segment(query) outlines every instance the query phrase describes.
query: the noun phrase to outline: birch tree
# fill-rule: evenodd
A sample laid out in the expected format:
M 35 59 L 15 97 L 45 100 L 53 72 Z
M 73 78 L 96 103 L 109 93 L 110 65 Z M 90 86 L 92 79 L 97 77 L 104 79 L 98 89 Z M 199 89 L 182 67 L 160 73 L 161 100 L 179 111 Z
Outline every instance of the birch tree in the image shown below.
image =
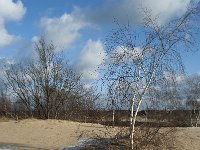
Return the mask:
M 115 87 L 123 86 L 123 83 L 128 83 L 129 86 L 127 86 L 122 90 L 127 92 L 131 92 L 128 97 L 122 100 L 129 103 L 130 117 L 130 146 L 132 150 L 134 149 L 134 142 L 135 126 L 138 113 L 146 96 L 148 91 L 151 87 L 155 87 L 158 82 L 162 81 L 162 80 L 166 73 L 174 72 L 175 73 L 180 73 L 184 70 L 182 61 L 181 56 L 182 51 L 188 50 L 193 43 L 192 38 L 192 31 L 190 27 L 192 18 L 197 11 L 194 9 L 188 9 L 188 11 L 182 16 L 178 18 L 174 18 L 167 23 L 162 25 L 155 19 L 151 15 L 148 11 L 144 11 L 145 17 L 142 24 L 133 27 L 130 25 L 123 25 L 117 24 L 117 28 L 113 30 L 106 40 L 106 45 L 107 59 L 104 64 L 106 68 L 105 73 L 103 77 L 104 82 L 110 87 L 117 84 Z M 116 88 L 111 90 L 117 90 Z

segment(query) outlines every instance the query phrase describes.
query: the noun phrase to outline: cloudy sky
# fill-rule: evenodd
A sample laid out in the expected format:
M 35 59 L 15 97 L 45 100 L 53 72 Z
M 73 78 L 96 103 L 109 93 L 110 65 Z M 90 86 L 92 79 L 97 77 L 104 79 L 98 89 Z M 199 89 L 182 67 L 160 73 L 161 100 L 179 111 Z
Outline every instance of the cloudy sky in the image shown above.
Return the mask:
M 143 15 L 140 8 L 146 8 L 150 9 L 153 16 L 159 16 L 159 23 L 163 24 L 170 20 L 170 18 L 180 16 L 185 13 L 186 10 L 191 1 L 199 1 L 197 0 L 58 0 L 0 0 L 0 67 L 4 63 L 8 63 L 12 62 L 12 59 L 17 59 L 34 55 L 32 52 L 33 41 L 37 40 L 41 35 L 45 35 L 48 40 L 52 40 L 57 47 L 68 53 L 68 59 L 80 70 L 85 80 L 98 79 L 97 65 L 101 64 L 106 54 L 104 44 L 105 39 L 108 33 L 115 25 L 113 22 L 114 18 L 117 18 L 119 22 L 125 22 L 129 21 L 131 24 L 138 23 L 141 19 Z M 200 72 L 200 52 L 194 53 L 184 53 L 183 56 L 187 72 L 191 74 Z

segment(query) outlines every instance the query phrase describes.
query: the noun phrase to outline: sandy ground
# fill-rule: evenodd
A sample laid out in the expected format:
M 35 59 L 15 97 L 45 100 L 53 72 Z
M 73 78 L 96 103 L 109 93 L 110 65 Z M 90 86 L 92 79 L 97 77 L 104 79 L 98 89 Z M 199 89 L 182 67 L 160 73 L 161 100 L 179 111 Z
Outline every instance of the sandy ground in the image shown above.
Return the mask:
M 105 129 L 102 125 L 86 123 L 81 123 L 68 121 L 54 120 L 46 120 L 26 119 L 28 120 L 23 120 L 18 122 L 14 121 L 0 121 L 0 146 L 5 145 L 18 146 L 22 148 L 20 149 L 25 149 L 26 147 L 30 149 L 59 149 L 77 144 L 78 139 L 81 133 L 84 133 L 85 136 L 94 136 L 90 134 L 102 134 Z M 82 138 L 86 138 L 88 137 L 84 137 Z
M 84 123 L 80 123 L 68 121 L 54 120 L 44 120 L 28 119 L 17 122 L 15 121 L 1 120 L 0 123 L 0 145 L 6 145 L 17 146 L 24 150 L 53 150 L 59 149 L 77 144 L 78 138 L 83 132 L 85 136 L 82 138 L 87 138 L 87 136 L 93 136 L 97 134 L 104 136 L 109 136 L 115 133 L 112 128 L 108 130 L 104 128 L 104 126 L 96 124 Z M 178 130 L 176 137 L 177 138 L 176 143 L 178 150 L 200 150 L 200 128 L 177 128 Z
M 178 128 L 178 130 L 176 134 L 176 142 L 175 142 L 177 146 L 177 149 L 180 150 L 200 150 L 200 127 L 190 127 L 188 128 Z

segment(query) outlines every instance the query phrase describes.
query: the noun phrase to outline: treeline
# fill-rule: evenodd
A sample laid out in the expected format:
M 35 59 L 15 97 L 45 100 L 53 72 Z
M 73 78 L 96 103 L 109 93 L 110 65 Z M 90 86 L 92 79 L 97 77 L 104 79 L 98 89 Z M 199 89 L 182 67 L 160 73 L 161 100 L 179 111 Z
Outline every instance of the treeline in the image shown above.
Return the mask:
M 15 63 L 6 68 L 4 75 L 0 95 L 0 116 L 10 117 L 16 119 L 33 117 L 43 119 L 68 119 L 77 121 L 101 123 L 111 125 L 128 126 L 129 124 L 130 114 L 129 107 L 131 95 L 131 91 L 123 90 L 125 84 L 121 82 L 120 87 L 114 86 L 118 89 L 112 89 L 112 93 L 110 90 L 104 100 L 100 100 L 100 94 L 96 92 L 93 88 L 88 88 L 83 81 L 81 74 L 77 73 L 75 69 L 68 63 L 62 53 L 63 52 L 56 51 L 56 47 L 51 43 L 47 43 L 43 37 L 35 45 L 35 56 L 32 60 L 28 60 L 25 62 Z M 171 75 L 167 75 L 160 85 L 150 87 L 148 92 L 145 96 L 145 100 L 143 104 L 143 111 L 138 112 L 138 116 L 143 118 L 142 122 L 154 124 L 148 120 L 159 120 L 159 125 L 166 126 L 198 126 L 200 115 L 199 111 L 200 109 L 200 85 L 200 76 L 196 75 L 184 77 L 180 80 L 180 76 Z M 100 111 L 97 107 L 97 101 L 101 101 L 108 104 L 107 107 Z M 137 125 L 141 122 L 137 120 Z

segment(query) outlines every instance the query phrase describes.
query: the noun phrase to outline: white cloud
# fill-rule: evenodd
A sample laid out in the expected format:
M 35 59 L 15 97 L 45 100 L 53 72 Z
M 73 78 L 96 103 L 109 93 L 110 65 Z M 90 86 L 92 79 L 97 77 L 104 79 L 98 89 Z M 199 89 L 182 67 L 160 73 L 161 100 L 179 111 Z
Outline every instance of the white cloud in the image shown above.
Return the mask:
M 88 41 L 84 48 L 83 48 L 77 61 L 76 64 L 77 69 L 82 73 L 84 79 L 87 80 L 97 79 L 99 74 L 99 72 L 98 68 L 100 64 L 102 64 L 106 56 L 106 54 L 103 47 L 103 43 L 100 40 L 96 41 L 88 40 Z
M 3 24 L 2 26 L 0 23 L 0 48 L 3 47 L 4 47 L 18 40 L 20 38 L 18 36 L 10 35 L 5 28 Z
M 179 83 L 185 80 L 185 75 L 183 74 L 176 74 L 169 72 L 164 72 L 164 77 L 170 82 L 174 82 L 175 81 Z
M 147 8 L 151 13 L 152 17 L 154 18 L 158 17 L 159 19 L 157 20 L 161 23 L 164 23 L 170 20 L 172 16 L 173 17 L 178 17 L 182 15 L 187 11 L 187 7 L 188 7 L 191 1 L 192 0 L 137 0 L 143 8 Z
M 155 52 L 155 50 L 150 48 L 145 48 L 145 51 L 143 48 L 139 47 L 135 47 L 133 48 L 131 47 L 117 46 L 113 52 L 111 57 L 112 59 L 106 63 L 112 63 L 117 64 L 127 62 L 134 61 L 132 60 L 137 61 L 144 59 L 145 57 L 147 58 L 150 54 Z
M 11 0 L 0 0 L 0 19 L 3 19 L 3 21 L 17 21 L 21 20 L 26 11 L 26 10 L 23 5 L 21 1 L 14 2 Z
M 40 26 L 42 29 L 46 38 L 53 41 L 55 45 L 59 47 L 59 48 L 63 48 L 65 49 L 70 47 L 74 42 L 76 40 L 81 36 L 79 32 L 82 29 L 88 25 L 90 25 L 89 24 L 85 22 L 77 16 L 77 10 L 76 10 L 70 14 L 65 13 L 61 16 L 56 18 L 43 17 L 40 21 Z
M 85 89 L 89 89 L 88 90 L 92 88 L 92 85 L 90 84 L 85 84 L 83 85 Z
M 185 80 L 185 76 L 183 75 L 177 75 L 176 80 L 178 82 L 183 82 L 181 81 Z
M 0 74 L 0 79 L 4 79 L 4 76 L 5 70 L 9 68 L 10 66 L 11 65 L 15 63 L 14 59 L 8 58 L 0 58 L 0 71 L 1 69 Z
M 95 8 L 87 9 L 82 9 L 82 14 L 85 14 L 85 19 L 87 19 L 95 23 L 100 24 L 104 24 L 113 23 L 113 18 L 116 18 L 119 22 L 123 23 L 127 23 L 128 21 L 131 23 L 137 23 L 141 21 L 144 16 L 143 9 L 147 9 L 151 13 L 152 17 L 158 17 L 158 22 L 160 23 L 164 23 L 170 19 L 175 16 L 179 16 L 186 12 L 188 5 L 194 0 L 118 0 L 116 4 L 116 0 L 108 0 L 104 5 L 98 6 L 94 9 Z M 200 0 L 196 0 L 197 2 Z
M 19 39 L 19 36 L 17 36 L 9 34 L 5 27 L 5 23 L 9 21 L 20 21 L 25 13 L 26 11 L 26 7 L 25 9 L 21 1 L 14 2 L 11 0 L 0 0 L 0 48 L 8 45 L 13 43 L 14 42 Z
M 142 57 L 142 49 L 138 47 L 134 47 L 134 49 L 130 48 L 132 49 L 129 49 L 125 47 L 121 46 L 117 46 L 113 54 L 114 60 L 115 61 L 117 61 L 117 63 L 123 62 L 131 60 L 135 60 L 143 58 Z

